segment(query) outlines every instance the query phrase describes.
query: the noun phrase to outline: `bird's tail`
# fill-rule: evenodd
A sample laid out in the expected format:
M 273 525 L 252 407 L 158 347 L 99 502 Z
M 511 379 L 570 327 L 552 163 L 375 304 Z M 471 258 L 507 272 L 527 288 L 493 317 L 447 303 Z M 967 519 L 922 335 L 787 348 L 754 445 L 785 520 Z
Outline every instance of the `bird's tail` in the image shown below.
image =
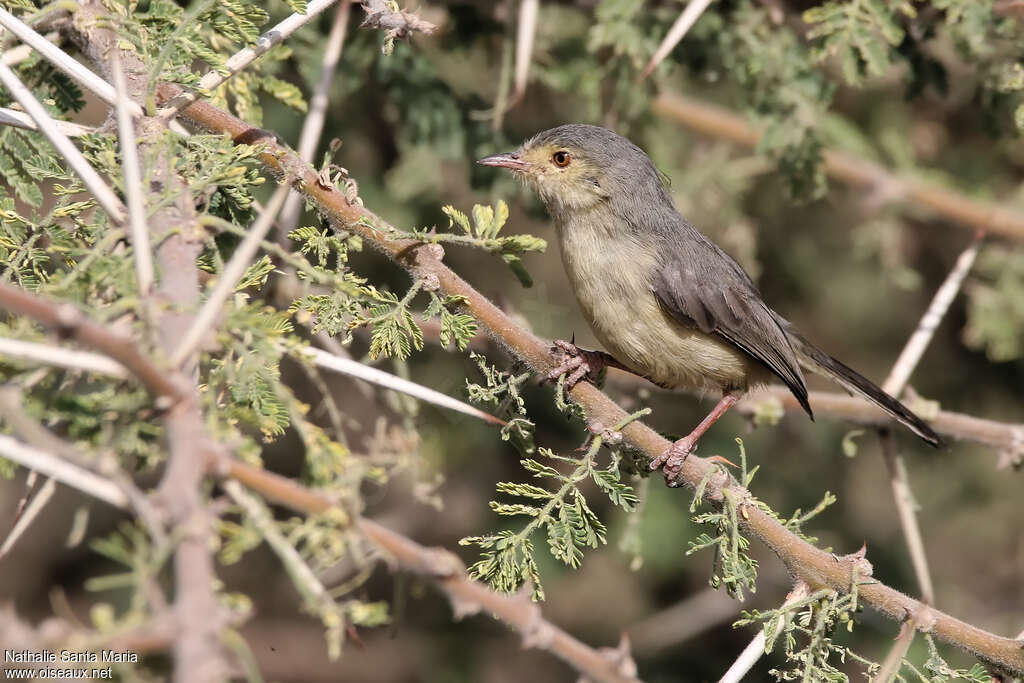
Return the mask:
M 791 341 L 800 358 L 801 364 L 807 369 L 831 379 L 853 394 L 861 396 L 872 402 L 933 447 L 940 446 L 940 438 L 929 425 L 900 402 L 885 392 L 875 384 L 841 362 L 820 350 L 798 335 L 791 333 Z

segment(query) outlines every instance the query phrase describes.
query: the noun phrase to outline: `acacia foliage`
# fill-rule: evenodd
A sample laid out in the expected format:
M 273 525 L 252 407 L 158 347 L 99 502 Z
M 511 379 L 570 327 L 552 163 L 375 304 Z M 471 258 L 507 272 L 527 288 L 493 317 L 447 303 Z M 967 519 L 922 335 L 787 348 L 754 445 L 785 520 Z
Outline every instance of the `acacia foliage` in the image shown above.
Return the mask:
M 996 13 L 993 2 L 825 2 L 776 23 L 760 2 L 717 2 L 648 82 L 635 79 L 679 12 L 676 4 L 602 0 L 593 8 L 544 3 L 529 84 L 537 103 L 505 113 L 510 76 L 514 11 L 444 4 L 445 30 L 436 40 L 389 44 L 376 32 L 352 32 L 330 94 L 345 147 L 332 147 L 320 164 L 326 177 L 369 203 L 379 200 L 407 227 L 392 236 L 480 251 L 476 258 L 506 262 L 520 286 L 531 287 L 530 255 L 547 247 L 543 239 L 509 231 L 506 201 L 449 203 L 447 172 L 564 118 L 611 124 L 649 149 L 683 193 L 681 209 L 715 216 L 724 241 L 755 271 L 760 207 L 747 205 L 761 182 L 784 190 L 789 201 L 809 204 L 830 194 L 821 156 L 825 146 L 839 146 L 913 174 L 926 154 L 932 178 L 968 193 L 1006 195 L 1017 177 L 1013 159 L 997 152 L 1024 127 L 1024 75 L 1016 19 Z M 266 245 L 230 298 L 199 366 L 204 413 L 211 433 L 253 464 L 288 436 L 302 443 L 302 482 L 334 495 L 354 515 L 363 511 L 369 486 L 393 486 L 398 473 L 414 473 L 416 497 L 433 504 L 444 501 L 421 454 L 423 415 L 414 403 L 392 399 L 385 418 L 357 420 L 301 353 L 312 334 L 330 334 L 370 361 L 389 359 L 399 371 L 425 347 L 424 321 L 436 322 L 442 345 L 467 354 L 477 323 L 425 282 L 400 280 L 368 259 L 361 241 L 306 213 L 300 226 Z M 607 542 L 613 506 L 633 515 L 643 506 L 641 468 L 617 442 L 618 424 L 593 432 L 580 453 L 543 444 L 525 398 L 530 372 L 476 356 L 463 370 L 467 395 L 509 420 L 499 436 L 518 450 L 522 477 L 500 482 L 492 511 L 527 522 L 498 528 L 490 521 L 463 540 L 482 551 L 469 570 L 501 591 L 517 591 L 526 580 L 541 599 L 550 557 L 575 569 L 589 552 Z M 5 281 L 83 307 L 94 319 L 130 332 L 154 355 L 125 235 L 96 207 L 66 163 L 36 133 L 0 129 L 0 257 Z M 133 383 L 4 359 L 3 379 L 21 390 L 29 414 L 88 454 L 110 453 L 133 476 L 158 470 L 166 456 L 149 397 Z M 193 87 L 206 70 L 224 70 L 226 58 L 300 3 L 195 2 L 186 8 L 164 0 L 105 4 L 122 44 L 147 66 L 151 97 L 159 80 Z M 195 203 L 205 246 L 197 265 L 215 279 L 258 212 L 255 203 L 270 180 L 255 161 L 259 148 L 200 132 L 185 138 L 167 131 L 148 148 L 171 158 Z M 292 138 L 317 75 L 320 28 L 315 22 L 206 97 L 254 125 L 267 125 Z M 327 516 L 272 521 L 306 562 L 319 569 L 347 560 L 355 567 L 333 602 L 304 601 L 324 622 L 332 654 L 337 654 L 347 626 L 376 626 L 388 620 L 386 605 L 360 593 L 373 561 L 345 519 Z M 775 644 L 780 617 L 786 627 L 778 678 L 843 680 L 842 659 L 852 652 L 828 636 L 837 624 L 854 624 L 857 597 L 815 594 L 788 610 L 753 611 L 743 619 L 768 626 Z M 965 343 L 1006 362 L 1022 356 L 1024 254 L 1000 244 L 986 250 L 969 290 Z M 649 101 L 657 89 L 682 86 L 746 112 L 764 134 L 752 157 L 723 148 L 703 150 L 654 119 Z M 110 630 L 152 614 L 144 583 L 165 570 L 168 549 L 152 542 L 144 525 L 127 525 L 93 542 L 94 549 L 129 570 L 89 579 L 92 590 L 125 590 L 127 607 L 94 601 L 94 626 Z M 738 502 L 713 511 L 699 509 L 700 493 L 689 511 L 708 530 L 689 539 L 691 550 L 709 549 L 716 557 L 711 582 L 739 598 L 756 589 L 758 565 L 737 525 Z M 904 223 L 918 216 L 896 202 L 854 225 L 859 257 L 877 264 L 894 287 L 918 289 L 925 280 L 898 248 Z M 16 69 L 56 116 L 76 121 L 87 99 L 72 81 L 34 55 Z M 931 147 L 898 134 L 925 106 L 945 106 L 939 125 L 966 116 L 982 140 L 951 135 Z M 219 522 L 221 560 L 236 563 L 268 536 L 253 520 L 230 509 Z M 123 193 L 122 164 L 115 134 L 102 129 L 78 141 L 88 160 Z M 379 175 L 356 187 L 340 164 L 359 143 L 361 134 L 379 128 Z M 917 675 L 926 680 L 984 680 L 984 671 L 949 667 L 933 647 Z M 470 182 L 498 197 L 513 197 L 511 181 L 472 169 Z M 24 319 L 3 322 L 3 336 L 46 342 L 44 333 Z M 909 101 L 884 116 L 841 100 L 862 97 Z M 44 20 L 52 9 L 21 0 L 11 7 L 28 20 Z M 223 601 L 244 615 L 249 599 L 223 591 Z M 641 559 L 643 542 L 627 532 L 620 542 Z M 174 201 L 167 188 L 146 197 L 151 207 Z M 558 386 L 555 400 L 561 413 L 575 414 Z M 786 523 L 796 531 L 812 518 L 797 512 Z M 705 164 L 679 161 L 700 151 Z M 742 452 L 744 486 L 752 479 Z M 299 395 L 313 385 L 314 400 Z M 827 494 L 817 513 L 835 500 Z

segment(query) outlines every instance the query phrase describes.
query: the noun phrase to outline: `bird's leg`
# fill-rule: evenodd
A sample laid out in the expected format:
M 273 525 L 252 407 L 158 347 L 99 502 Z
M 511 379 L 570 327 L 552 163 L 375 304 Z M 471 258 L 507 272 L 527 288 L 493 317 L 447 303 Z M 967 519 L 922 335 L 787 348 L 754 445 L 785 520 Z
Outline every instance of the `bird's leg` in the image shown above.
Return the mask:
M 557 366 L 547 373 L 546 378 L 554 382 L 563 375 L 567 375 L 564 384 L 566 390 L 572 389 L 577 383 L 586 377 L 595 375 L 605 368 L 612 367 L 628 370 L 611 356 L 603 351 L 581 349 L 572 342 L 563 340 L 554 340 L 552 350 L 556 358 Z
M 675 442 L 661 454 L 652 460 L 650 464 L 650 470 L 661 468 L 670 487 L 676 487 L 680 484 L 677 478 L 686 459 L 693 449 L 700 437 L 723 415 L 739 400 L 739 393 L 726 392 L 709 414 L 695 427 L 691 433 Z

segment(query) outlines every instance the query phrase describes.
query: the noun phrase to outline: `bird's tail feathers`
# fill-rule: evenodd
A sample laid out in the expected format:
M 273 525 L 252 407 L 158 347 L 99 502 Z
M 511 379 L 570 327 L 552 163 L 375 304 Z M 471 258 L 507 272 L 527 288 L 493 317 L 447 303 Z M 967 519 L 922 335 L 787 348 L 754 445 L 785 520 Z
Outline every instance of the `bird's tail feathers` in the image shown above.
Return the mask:
M 792 340 L 802 363 L 807 369 L 822 375 L 834 381 L 851 393 L 869 400 L 932 446 L 937 448 L 940 444 L 940 438 L 930 426 L 900 402 L 885 392 L 872 382 L 841 362 L 820 350 L 804 339 L 794 334 Z

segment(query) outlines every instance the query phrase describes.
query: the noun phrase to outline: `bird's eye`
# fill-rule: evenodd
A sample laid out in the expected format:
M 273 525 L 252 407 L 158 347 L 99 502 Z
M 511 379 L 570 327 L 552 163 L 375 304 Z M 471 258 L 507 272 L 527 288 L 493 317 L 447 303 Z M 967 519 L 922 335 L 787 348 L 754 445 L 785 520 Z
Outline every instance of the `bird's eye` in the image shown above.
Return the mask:
M 555 165 L 559 167 L 565 167 L 569 165 L 571 158 L 567 151 L 562 150 L 557 152 L 552 156 L 552 160 Z

